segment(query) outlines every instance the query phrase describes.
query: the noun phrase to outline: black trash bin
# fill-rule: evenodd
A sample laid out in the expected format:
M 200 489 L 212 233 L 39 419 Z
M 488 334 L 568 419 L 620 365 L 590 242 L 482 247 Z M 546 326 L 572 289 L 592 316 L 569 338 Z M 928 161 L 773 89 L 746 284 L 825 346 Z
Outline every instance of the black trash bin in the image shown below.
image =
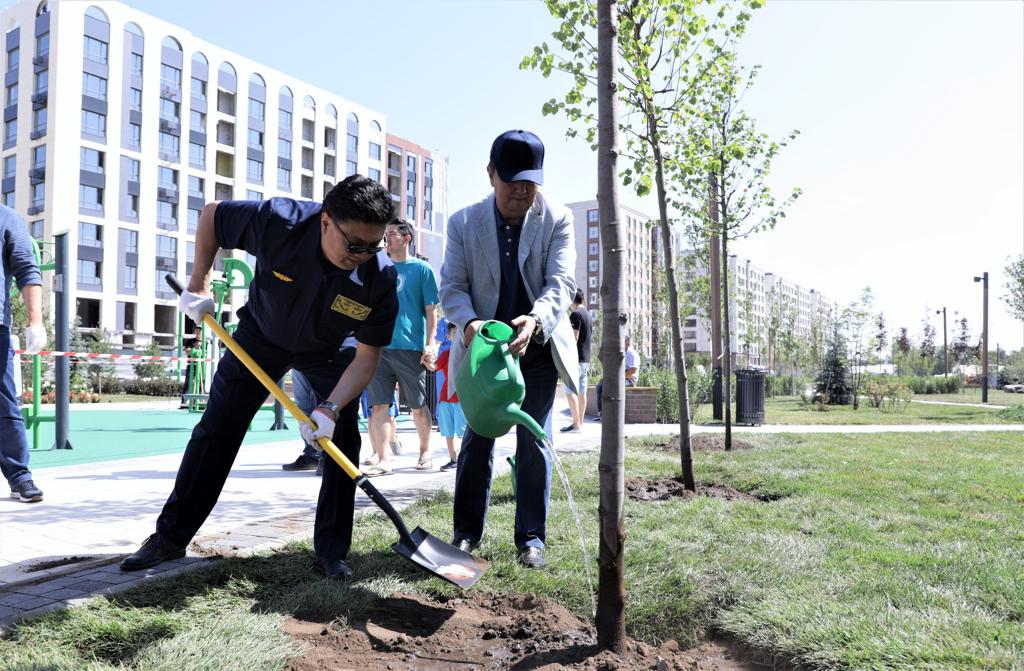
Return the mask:
M 765 371 L 756 369 L 740 369 L 735 372 L 736 382 L 736 411 L 735 420 L 737 424 L 761 425 L 765 423 Z

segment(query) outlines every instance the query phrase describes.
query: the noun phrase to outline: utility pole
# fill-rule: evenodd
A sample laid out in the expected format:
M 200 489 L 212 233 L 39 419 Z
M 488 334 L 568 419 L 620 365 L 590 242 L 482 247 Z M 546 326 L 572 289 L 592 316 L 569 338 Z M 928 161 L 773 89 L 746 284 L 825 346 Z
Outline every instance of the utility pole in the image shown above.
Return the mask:
M 983 315 L 981 365 L 982 369 L 982 403 L 988 403 L 988 272 L 984 272 L 982 276 L 973 278 L 975 283 L 982 282 L 983 286 Z
M 943 333 L 944 341 L 943 339 L 944 346 L 943 350 L 944 360 L 944 377 L 948 377 L 948 344 L 947 340 L 948 336 L 948 332 L 946 320 L 946 307 L 943 307 L 941 311 L 936 310 L 936 314 L 943 314 Z

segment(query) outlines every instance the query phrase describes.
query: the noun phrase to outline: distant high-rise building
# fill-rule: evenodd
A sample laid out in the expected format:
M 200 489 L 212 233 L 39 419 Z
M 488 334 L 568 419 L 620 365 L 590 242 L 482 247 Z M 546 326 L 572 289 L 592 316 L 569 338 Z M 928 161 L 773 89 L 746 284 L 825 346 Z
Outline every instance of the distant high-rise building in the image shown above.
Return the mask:
M 261 199 L 278 196 L 318 200 L 338 181 L 358 171 L 385 184 L 385 149 L 398 140 L 386 134 L 387 116 L 198 38 L 185 29 L 113 1 L 54 2 L 26 0 L 0 12 L 5 38 L 0 66 L 5 74 L 1 199 L 26 217 L 33 237 L 49 240 L 56 231 L 68 230 L 72 279 L 67 287 L 83 330 L 104 330 L 123 343 L 172 342 L 179 321 L 174 295 L 162 280 L 166 272 L 189 275 L 194 253 L 194 236 L 202 204 L 216 199 Z M 415 150 L 415 189 L 402 206 L 413 205 L 420 252 L 439 263 L 443 241 L 445 161 L 424 150 Z M 245 296 L 237 293 L 230 309 L 233 313 Z M 404 155 L 400 183 L 408 179 Z
M 388 133 L 387 138 L 386 185 L 396 203 L 396 210 L 399 216 L 415 224 L 417 233 L 410 251 L 425 257 L 438 275 L 443 261 L 445 234 L 447 219 L 446 187 L 447 157 L 440 152 L 428 150 L 408 140 Z
M 724 265 L 730 274 L 730 341 L 735 363 L 741 365 L 770 366 L 774 357 L 769 326 L 773 323 L 805 343 L 822 334 L 813 327 L 827 325 L 837 314 L 837 304 L 813 289 L 808 289 L 758 267 L 749 260 L 732 255 Z M 650 216 L 621 205 L 619 219 L 622 226 L 624 292 L 621 305 L 628 316 L 627 331 L 632 334 L 640 352 L 649 358 L 655 341 L 669 360 L 667 347 L 670 340 L 667 318 L 655 318 L 669 313 L 667 306 L 654 292 L 665 294 L 663 269 L 665 265 L 660 232 Z M 575 277 L 578 286 L 584 290 L 588 308 L 595 317 L 601 308 L 600 289 L 603 280 L 599 213 L 597 200 L 566 204 L 574 212 L 577 258 Z M 693 254 L 682 231 L 673 228 L 670 243 L 677 260 L 675 267 L 679 292 L 687 292 L 689 284 L 708 272 L 701 262 L 686 264 L 682 261 Z M 692 312 L 683 317 L 682 333 L 685 352 L 712 352 L 709 315 Z M 666 333 L 653 333 L 658 328 Z
M 620 234 L 624 251 L 622 271 L 624 292 L 620 299 L 620 305 L 627 315 L 626 331 L 632 336 L 637 350 L 647 359 L 651 353 L 652 279 L 653 256 L 651 217 L 625 206 L 620 206 L 619 220 L 621 225 Z M 574 215 L 577 258 L 575 277 L 578 287 L 584 291 L 586 306 L 595 318 L 601 308 L 600 289 L 603 278 L 600 238 L 601 225 L 597 200 L 566 203 Z

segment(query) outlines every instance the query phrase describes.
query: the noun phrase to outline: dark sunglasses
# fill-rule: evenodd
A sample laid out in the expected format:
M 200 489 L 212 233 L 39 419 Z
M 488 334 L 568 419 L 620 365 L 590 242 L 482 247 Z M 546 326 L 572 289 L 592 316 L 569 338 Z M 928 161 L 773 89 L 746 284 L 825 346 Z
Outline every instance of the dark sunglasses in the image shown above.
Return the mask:
M 375 254 L 386 249 L 383 245 L 378 244 L 373 246 L 352 244 L 349 238 L 344 232 L 340 225 L 336 223 L 334 225 L 344 238 L 346 242 L 348 253 L 357 255 L 368 254 Z

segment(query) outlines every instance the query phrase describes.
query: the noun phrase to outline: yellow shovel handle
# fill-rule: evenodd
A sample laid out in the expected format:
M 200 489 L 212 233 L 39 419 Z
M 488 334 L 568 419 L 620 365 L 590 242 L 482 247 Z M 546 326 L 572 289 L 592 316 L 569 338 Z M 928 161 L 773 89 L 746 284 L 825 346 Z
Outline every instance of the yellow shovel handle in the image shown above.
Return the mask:
M 220 324 L 208 313 L 203 316 L 203 323 L 213 331 L 247 368 L 266 388 L 296 420 L 316 426 L 307 416 L 278 385 L 276 381 L 272 380 L 262 369 Z M 358 468 L 348 459 L 328 437 L 322 437 L 317 440 L 319 445 L 354 481 L 362 475 Z

